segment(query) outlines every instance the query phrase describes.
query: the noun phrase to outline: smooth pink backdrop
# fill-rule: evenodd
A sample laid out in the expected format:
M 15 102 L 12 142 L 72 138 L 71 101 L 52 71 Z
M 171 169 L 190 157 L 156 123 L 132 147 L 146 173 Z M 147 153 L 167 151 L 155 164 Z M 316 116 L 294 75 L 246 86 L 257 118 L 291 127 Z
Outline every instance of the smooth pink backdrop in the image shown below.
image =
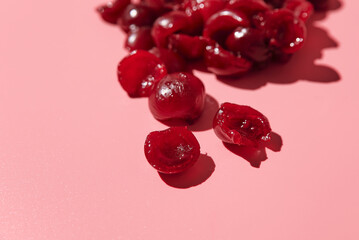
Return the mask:
M 359 239 L 359 159 L 358 155 L 359 89 L 358 71 L 359 37 L 356 27 L 359 5 L 359 1 L 342 1 L 342 6 L 324 16 L 315 16 L 316 21 L 308 30 L 308 42 L 286 66 L 275 66 L 258 73 L 251 74 L 236 82 L 219 81 L 211 74 L 195 72 L 203 81 L 211 98 L 204 118 L 193 128 L 201 146 L 202 157 L 195 169 L 200 177 L 190 176 L 190 180 L 161 177 L 146 161 L 143 152 L 143 143 L 149 131 L 165 129 L 164 125 L 153 119 L 147 107 L 147 99 L 130 99 L 116 81 L 116 64 L 127 53 L 123 48 L 124 35 L 116 28 L 102 22 L 93 10 L 101 0 L 29 1 L 2 1 L 0 12 L 0 240 L 51 240 L 188 239 L 307 240 L 355 240 Z M 221 103 L 226 101 L 253 106 L 265 114 L 269 119 L 273 129 L 284 141 L 280 152 L 267 151 L 268 159 L 255 169 L 245 160 L 226 149 L 211 130 L 197 131 L 207 127 L 216 102 Z

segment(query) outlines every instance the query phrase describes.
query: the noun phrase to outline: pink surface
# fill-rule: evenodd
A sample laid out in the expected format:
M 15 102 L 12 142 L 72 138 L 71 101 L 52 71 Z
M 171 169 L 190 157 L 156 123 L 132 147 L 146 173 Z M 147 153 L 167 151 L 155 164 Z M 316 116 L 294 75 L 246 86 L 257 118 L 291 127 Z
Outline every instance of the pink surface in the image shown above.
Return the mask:
M 117 82 L 115 72 L 116 64 L 126 53 L 123 48 L 124 35 L 116 28 L 103 23 L 93 11 L 99 0 L 81 1 L 2 1 L 0 14 L 0 240 L 60 240 L 179 239 L 315 240 L 322 239 L 359 240 L 359 173 L 358 140 L 359 128 L 358 33 L 353 25 L 357 20 L 359 1 L 345 1 L 340 8 L 321 17 L 317 15 L 313 26 L 309 27 L 307 44 L 287 65 L 252 74 L 232 84 L 220 81 L 210 74 L 196 73 L 205 83 L 210 99 L 205 116 L 211 117 L 215 105 L 226 101 L 250 105 L 264 113 L 269 119 L 273 129 L 284 141 L 280 152 L 266 151 L 268 158 L 259 168 L 253 168 L 248 162 L 225 148 L 208 127 L 210 122 L 203 117 L 193 128 L 201 146 L 202 157 L 189 176 L 179 179 L 160 177 L 145 160 L 142 147 L 146 136 L 152 130 L 160 130 L 166 127 L 152 118 L 145 99 L 129 99 Z

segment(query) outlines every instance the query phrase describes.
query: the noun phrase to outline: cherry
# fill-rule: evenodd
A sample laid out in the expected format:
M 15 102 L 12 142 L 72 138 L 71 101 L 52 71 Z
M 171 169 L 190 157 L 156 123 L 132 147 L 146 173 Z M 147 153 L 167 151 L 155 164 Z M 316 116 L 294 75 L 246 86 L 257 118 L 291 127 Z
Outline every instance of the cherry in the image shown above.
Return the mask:
M 200 156 L 200 146 L 196 138 L 191 131 L 190 131 L 185 127 L 172 127 L 162 131 L 155 131 L 150 133 L 145 140 L 144 151 L 146 157 L 151 166 L 161 173 L 172 174 L 183 172 L 193 166 Z
M 204 57 L 205 63 L 209 71 L 210 71 L 217 75 L 224 76 L 235 76 L 245 72 L 249 71 L 252 65 L 252 63 L 246 59 L 240 56 L 236 56 L 221 47 L 216 42 L 212 42 L 207 45 L 205 50 Z
M 250 17 L 257 13 L 262 12 L 264 12 L 270 10 L 270 7 L 262 0 L 230 0 L 227 7 L 231 9 L 234 9 L 243 12 L 248 16 L 246 17 Z
M 270 4 L 275 8 L 281 8 L 285 0 L 263 0 L 266 2 L 269 4 Z
M 251 24 L 245 14 L 239 11 L 234 10 L 230 9 L 224 9 L 212 15 L 207 21 L 204 27 L 203 32 L 203 36 L 210 38 L 216 41 L 220 44 L 224 42 L 227 37 L 235 28 L 239 26 L 247 27 Z
M 158 58 L 154 55 L 146 51 L 142 50 L 135 50 L 128 55 L 119 62 L 117 70 L 118 81 L 130 97 L 145 97 L 150 95 L 154 87 L 155 83 L 164 77 L 167 73 L 164 63 Z
M 295 17 L 293 12 L 287 9 L 277 9 L 268 14 L 267 19 L 265 25 L 267 37 L 270 39 L 270 44 L 272 47 L 279 48 L 282 52 L 287 53 L 293 53 L 300 49 L 303 45 L 306 34 L 306 28 L 302 20 Z
M 193 14 L 194 13 L 198 13 L 202 18 L 205 23 L 208 19 L 210 17 L 215 13 L 221 10 L 226 6 L 227 2 L 226 0 L 185 0 L 183 3 L 185 11 Z
M 121 17 L 118 22 L 119 26 L 126 32 L 128 32 L 131 28 L 145 26 L 151 26 L 154 21 L 155 21 L 156 17 L 155 13 L 152 9 L 147 6 L 139 4 L 131 4 L 127 6 L 123 12 Z
M 309 2 L 306 0 L 287 0 L 284 5 L 283 7 L 287 9 L 292 10 L 294 14 L 294 16 L 304 21 L 304 22 L 308 20 L 308 18 L 312 15 L 313 11 L 313 5 Z
M 261 142 L 265 142 L 270 140 L 270 135 L 271 130 L 268 119 L 261 113 L 254 109 L 248 106 L 238 105 L 226 102 L 221 105 L 214 118 L 213 122 L 213 126 L 216 136 L 224 142 L 234 144 L 240 145 L 257 147 Z
M 144 0 L 145 3 L 152 8 L 158 9 L 175 10 L 180 7 L 180 4 L 184 1 L 182 0 Z
M 127 5 L 129 5 L 131 0 L 114 0 L 116 1 L 111 1 L 104 5 L 99 6 L 96 10 L 99 13 L 103 20 L 107 22 L 112 24 L 116 24 L 118 20 L 121 15 L 123 10 L 125 9 Z
M 163 61 L 166 67 L 168 73 L 172 73 L 186 71 L 187 67 L 186 63 L 182 57 L 180 55 L 173 51 L 168 49 L 154 47 L 149 51 Z
M 174 121 L 191 123 L 200 116 L 204 108 L 205 96 L 205 89 L 203 83 L 195 76 L 189 73 L 174 73 L 166 76 L 159 81 L 149 98 L 149 107 L 151 112 L 155 118 L 161 121 Z
M 195 59 L 200 58 L 203 56 L 206 45 L 208 41 L 203 37 L 199 36 L 191 36 L 183 34 L 174 34 L 169 37 L 169 48 L 172 49 L 183 56 L 188 59 Z
M 131 30 L 128 34 L 125 44 L 126 49 L 130 51 L 136 50 L 137 49 L 148 50 L 155 46 L 154 45 L 154 44 L 151 33 L 151 28 L 149 27 L 142 27 L 138 28 L 135 28 Z
M 159 47 L 164 47 L 165 49 L 168 45 L 168 37 L 172 34 L 178 32 L 189 32 L 193 31 L 191 24 L 191 17 L 185 13 L 180 11 L 173 11 L 171 12 L 166 14 L 158 18 L 157 19 L 154 24 L 152 30 L 152 35 L 156 45 Z
M 270 52 L 269 52 L 265 37 L 265 32 L 257 29 L 251 28 L 238 27 L 226 40 L 226 45 L 230 51 L 236 52 L 245 57 L 253 61 L 258 62 L 262 62 L 266 60 L 270 57 Z

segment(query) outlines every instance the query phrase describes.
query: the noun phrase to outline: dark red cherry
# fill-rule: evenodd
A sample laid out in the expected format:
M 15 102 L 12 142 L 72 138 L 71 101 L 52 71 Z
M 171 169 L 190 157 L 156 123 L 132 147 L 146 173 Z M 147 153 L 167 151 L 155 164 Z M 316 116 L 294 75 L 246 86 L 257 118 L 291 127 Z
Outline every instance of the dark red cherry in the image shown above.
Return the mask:
M 184 8 L 186 12 L 195 13 L 199 13 L 205 23 L 214 13 L 215 13 L 221 10 L 227 5 L 227 1 L 225 0 L 185 0 L 183 3 Z
M 224 76 L 235 76 L 241 74 L 250 70 L 252 63 L 246 59 L 240 56 L 236 56 L 232 53 L 226 50 L 221 47 L 216 43 L 212 42 L 207 45 L 205 51 L 204 55 L 205 63 L 209 71 L 210 71 L 217 75 Z
M 268 16 L 267 12 L 259 12 L 259 13 L 252 15 L 251 20 L 252 25 L 253 27 L 261 30 L 265 30 L 265 26 L 266 20 L 267 14 Z
M 270 10 L 270 7 L 262 0 L 230 0 L 227 6 L 227 8 L 234 9 L 242 12 L 246 14 L 249 18 L 253 15 L 260 12 L 264 12 Z
M 279 9 L 272 12 L 268 14 L 265 25 L 267 37 L 270 39 L 270 46 L 274 47 L 279 49 L 285 53 L 293 53 L 300 49 L 303 46 L 306 35 L 306 28 L 304 22 L 298 18 L 294 16 L 293 12 L 287 9 Z
M 174 73 L 166 76 L 159 81 L 149 98 L 149 107 L 154 117 L 159 120 L 162 121 L 182 122 L 191 123 L 200 116 L 204 108 L 205 94 L 204 86 L 201 80 L 189 73 Z
M 144 0 L 145 3 L 152 8 L 159 9 L 176 10 L 180 8 L 180 4 L 184 1 L 182 0 Z
M 222 45 L 228 36 L 233 30 L 239 26 L 247 27 L 251 24 L 245 14 L 239 11 L 228 9 L 224 9 L 214 14 L 209 18 L 204 27 L 203 32 L 203 36 L 215 40 Z
M 154 87 L 155 83 L 164 77 L 167 73 L 164 63 L 158 58 L 154 55 L 146 51 L 142 50 L 135 50 L 126 57 L 122 59 L 118 65 L 117 72 L 118 79 L 123 89 L 127 92 L 130 97 L 145 97 L 150 95 Z
M 97 8 L 98 13 L 100 14 L 103 20 L 109 23 L 116 24 L 123 11 L 126 7 L 126 6 L 130 4 L 130 0 L 114 0 L 116 1 L 111 1 L 104 5 L 101 5 L 101 6 Z
M 261 142 L 265 142 L 270 140 L 270 135 L 271 130 L 268 119 L 264 115 L 258 111 L 248 106 L 238 105 L 230 103 L 223 103 L 220 107 L 215 116 L 213 122 L 213 126 L 216 136 L 224 142 L 240 145 L 257 147 Z
M 179 11 L 173 11 L 171 12 L 166 14 L 158 18 L 157 19 L 154 24 L 152 30 L 152 35 L 155 42 L 156 46 L 161 47 L 167 48 L 168 44 L 168 37 L 172 34 L 178 32 L 186 32 L 190 30 L 191 21 L 190 20 L 190 15 L 189 17 L 186 13 Z
M 226 45 L 228 49 L 234 52 L 238 53 L 242 56 L 256 62 L 261 62 L 265 61 L 270 57 L 270 53 L 266 41 L 265 36 L 265 32 L 257 29 L 251 28 L 238 27 L 235 31 L 230 34 L 226 41 Z
M 187 66 L 185 60 L 177 53 L 171 50 L 163 48 L 159 48 L 155 47 L 149 51 L 163 61 L 166 67 L 168 73 L 172 73 L 185 71 L 187 70 Z
M 191 131 L 190 131 L 185 127 L 172 127 L 166 130 L 151 132 L 147 137 L 144 146 L 144 152 L 147 160 L 151 166 L 161 173 L 170 174 L 180 173 L 190 168 L 198 159 L 200 155 L 200 146 L 196 138 Z
M 131 30 L 128 34 L 125 44 L 126 49 L 130 51 L 136 50 L 137 49 L 148 50 L 155 46 L 154 45 L 154 44 L 151 33 L 151 28 L 149 27 L 142 27 L 138 28 L 135 28 Z
M 281 8 L 285 0 L 263 0 L 266 2 L 271 5 L 275 8 Z
M 185 57 L 185 58 L 190 59 L 195 59 L 203 57 L 204 51 L 208 41 L 203 37 L 199 36 L 191 36 L 183 34 L 174 34 L 169 37 L 169 48 Z
M 131 29 L 130 28 L 146 26 L 151 26 L 154 21 L 155 21 L 156 17 L 155 13 L 152 9 L 147 6 L 138 4 L 129 4 L 125 9 L 122 14 L 120 19 L 119 19 L 118 23 L 122 29 L 126 32 L 127 32 Z
M 312 15 L 313 11 L 313 5 L 309 2 L 306 0 L 287 0 L 284 4 L 283 8 L 285 8 L 293 11 L 295 17 L 299 18 L 300 19 L 305 22 Z

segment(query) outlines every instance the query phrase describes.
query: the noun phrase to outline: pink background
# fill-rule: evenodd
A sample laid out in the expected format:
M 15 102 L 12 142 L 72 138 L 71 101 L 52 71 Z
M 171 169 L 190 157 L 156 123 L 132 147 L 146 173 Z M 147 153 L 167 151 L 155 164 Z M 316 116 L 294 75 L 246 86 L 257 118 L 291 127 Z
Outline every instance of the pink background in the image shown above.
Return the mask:
M 153 119 L 147 107 L 147 99 L 130 99 L 117 83 L 115 72 L 117 63 L 126 53 L 123 48 L 124 35 L 116 28 L 102 22 L 94 12 L 94 7 L 100 4 L 101 0 L 29 1 L 2 1 L 0 14 L 0 240 L 55 240 L 184 239 L 324 240 L 338 239 L 359 240 L 359 159 L 358 155 L 359 89 L 358 71 L 359 37 L 356 27 L 359 5 L 359 1 L 344 1 L 340 8 L 314 17 L 315 21 L 308 29 L 308 43 L 286 66 L 274 66 L 259 73 L 250 74 L 236 82 L 219 81 L 211 74 L 195 72 L 204 82 L 210 96 L 204 116 L 193 128 L 201 146 L 202 158 L 186 176 L 162 177 L 147 163 L 143 153 L 143 145 L 146 135 L 151 131 L 165 129 L 164 125 Z M 268 159 L 255 169 L 247 161 L 226 149 L 208 126 L 216 104 L 226 101 L 249 105 L 263 112 L 269 119 L 273 129 L 284 141 L 280 153 L 266 149 Z M 239 152 L 249 160 L 253 156 Z

